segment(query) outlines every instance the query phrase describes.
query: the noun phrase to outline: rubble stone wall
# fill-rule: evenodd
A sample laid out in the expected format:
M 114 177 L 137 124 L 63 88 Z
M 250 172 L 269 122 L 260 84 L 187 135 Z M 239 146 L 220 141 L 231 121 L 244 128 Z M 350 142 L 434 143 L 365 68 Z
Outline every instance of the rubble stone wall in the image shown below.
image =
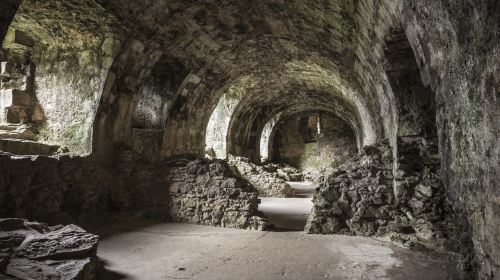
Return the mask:
M 257 192 L 244 181 L 236 176 L 224 161 L 186 161 L 182 164 L 169 162 L 150 164 L 128 149 L 117 149 L 116 154 L 116 164 L 109 166 L 101 164 L 92 157 L 58 157 L 12 158 L 7 155 L 0 155 L 0 217 L 20 217 L 43 221 L 53 224 L 64 224 L 75 223 L 86 225 L 102 223 L 116 215 L 124 216 L 137 215 L 166 218 L 176 221 L 218 226 L 259 229 L 264 229 L 268 221 L 257 211 L 258 205 Z
M 389 235 L 392 241 L 402 246 L 411 247 L 419 245 L 443 251 L 458 251 L 457 227 L 453 212 L 448 204 L 445 189 L 440 179 L 439 158 L 436 145 L 421 138 L 398 138 L 400 153 L 400 168 L 393 175 L 393 163 L 391 147 L 387 141 L 365 147 L 360 155 L 333 170 L 320 186 L 313 199 L 314 207 L 306 226 L 306 231 L 310 233 L 341 233 L 367 236 L 376 235 Z

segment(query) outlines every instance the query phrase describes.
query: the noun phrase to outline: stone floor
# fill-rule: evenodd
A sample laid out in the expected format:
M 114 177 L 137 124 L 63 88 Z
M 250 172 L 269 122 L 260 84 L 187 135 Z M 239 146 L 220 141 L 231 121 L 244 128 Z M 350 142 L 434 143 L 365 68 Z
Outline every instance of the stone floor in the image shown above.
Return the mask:
M 455 266 L 454 261 L 442 256 L 396 248 L 387 243 L 369 238 L 331 235 L 307 235 L 301 232 L 261 232 L 208 227 L 183 224 L 165 223 L 144 220 L 140 221 L 127 221 L 110 225 L 99 231 L 103 238 L 99 247 L 98 255 L 105 264 L 99 279 L 202 279 L 207 280 L 214 279 L 270 279 L 361 279 L 411 279 L 434 280 L 448 279 Z
M 454 279 L 452 274 L 456 264 L 453 258 L 428 252 L 419 252 L 398 248 L 385 241 L 370 238 L 335 235 L 307 235 L 297 229 L 303 228 L 310 207 L 311 193 L 314 187 L 309 184 L 292 184 L 297 191 L 297 197 L 288 199 L 263 199 L 262 208 L 276 226 L 276 231 L 263 232 L 199 226 L 195 225 L 168 223 L 152 220 L 123 220 L 95 230 L 102 237 L 98 253 L 104 265 L 99 274 L 99 279 L 107 280 L 120 279 L 177 279 L 228 280 L 321 279 L 349 280 L 394 279 L 431 280 Z
M 295 198 L 271 198 L 265 197 L 261 198 L 261 203 L 258 208 L 265 213 L 277 230 L 291 230 L 302 231 L 306 224 L 307 219 L 313 206 L 312 199 L 316 186 L 308 182 L 287 182 L 291 185 L 295 192 Z

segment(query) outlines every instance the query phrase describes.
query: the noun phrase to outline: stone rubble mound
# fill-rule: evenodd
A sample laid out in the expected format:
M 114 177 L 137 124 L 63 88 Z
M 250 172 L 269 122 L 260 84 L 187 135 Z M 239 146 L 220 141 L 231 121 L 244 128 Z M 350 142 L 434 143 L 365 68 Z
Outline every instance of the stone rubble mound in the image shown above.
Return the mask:
M 88 233 L 76 225 L 58 226 L 49 227 L 47 224 L 34 222 L 16 218 L 0 219 L 0 279 L 22 279 L 26 280 L 43 279 L 65 279 L 85 280 L 95 279 L 95 274 L 98 263 L 96 255 L 99 236 Z
M 271 173 L 277 173 L 277 176 L 282 179 L 286 181 L 297 182 L 303 181 L 304 179 L 304 175 L 301 170 L 298 169 L 288 165 L 284 165 L 275 163 L 268 163 L 263 165 L 264 170 Z
M 332 171 L 318 189 L 313 200 L 314 206 L 306 226 L 306 232 L 328 234 L 353 234 L 365 236 L 389 236 L 394 243 L 403 247 L 423 246 L 441 251 L 457 251 L 457 236 L 455 218 L 445 196 L 445 189 L 440 179 L 440 166 L 436 145 L 418 137 L 406 137 L 398 139 L 398 169 L 393 174 L 393 157 L 391 148 L 387 141 L 364 147 L 363 152 Z
M 305 181 L 308 181 L 313 182 L 318 184 L 324 181 L 327 176 L 333 171 L 333 168 L 329 167 L 322 167 L 318 169 L 312 169 L 303 171 L 303 176 Z
M 228 156 L 228 164 L 231 166 L 258 191 L 259 195 L 263 197 L 277 197 L 279 198 L 294 197 L 294 191 L 288 183 L 275 172 L 274 173 L 267 171 L 265 167 L 254 164 L 247 158 L 231 156 Z

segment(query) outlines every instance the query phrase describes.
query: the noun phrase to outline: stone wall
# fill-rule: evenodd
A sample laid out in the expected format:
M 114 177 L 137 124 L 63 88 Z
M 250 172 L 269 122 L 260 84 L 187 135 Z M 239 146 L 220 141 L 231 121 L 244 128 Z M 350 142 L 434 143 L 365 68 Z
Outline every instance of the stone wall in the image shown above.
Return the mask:
M 357 151 L 356 144 L 356 138 L 351 128 L 343 121 L 330 113 L 324 112 L 307 112 L 296 115 L 285 121 L 275 129 L 273 140 L 273 161 L 278 162 L 282 162 L 303 170 L 323 169 L 333 164 L 338 164 L 355 155 Z M 318 116 L 320 123 L 320 133 L 316 142 L 306 143 L 303 132 L 305 127 L 301 127 L 301 119 L 312 115 Z
M 499 1 L 445 1 L 402 1 L 401 12 L 406 33 L 415 52 L 424 84 L 429 84 L 436 94 L 437 121 L 443 180 L 455 210 L 469 227 L 462 230 L 462 248 L 469 264 L 463 267 L 467 273 L 463 278 L 496 279 L 500 276 L 500 242 L 498 236 L 500 221 L 500 190 L 498 186 L 500 179 L 500 125 L 500 106 L 498 93 L 500 56 L 499 39 L 500 5 Z
M 369 236 L 374 235 L 389 235 L 392 241 L 404 247 L 424 246 L 442 251 L 458 251 L 458 230 L 454 215 L 447 201 L 445 189 L 440 180 L 439 160 L 436 144 L 417 138 L 400 138 L 400 168 L 393 174 L 392 150 L 387 141 L 371 146 L 366 146 L 361 154 L 335 169 L 320 186 L 313 199 L 314 207 L 306 226 L 306 231 L 310 233 L 339 233 Z M 394 178 L 397 184 L 393 188 Z
M 214 161 L 202 160 L 187 162 L 177 162 L 168 172 L 167 178 L 169 182 L 170 206 L 169 215 L 174 221 L 200 224 L 205 225 L 248 229 L 263 230 L 267 228 L 267 219 L 258 209 L 259 200 L 257 191 L 248 183 L 235 176 L 225 161 L 218 160 Z
M 139 215 L 170 219 L 176 221 L 218 226 L 259 229 L 264 229 L 267 224 L 266 218 L 257 211 L 259 201 L 255 190 L 233 173 L 227 163 L 220 161 L 200 161 L 168 162 L 152 164 L 128 149 L 118 148 L 115 152 L 116 165 L 108 166 L 102 164 L 93 157 L 55 157 L 13 158 L 7 155 L 0 155 L 0 217 L 20 217 L 43 221 L 53 224 L 64 224 L 75 223 L 86 225 L 102 223 L 116 215 L 120 216 Z

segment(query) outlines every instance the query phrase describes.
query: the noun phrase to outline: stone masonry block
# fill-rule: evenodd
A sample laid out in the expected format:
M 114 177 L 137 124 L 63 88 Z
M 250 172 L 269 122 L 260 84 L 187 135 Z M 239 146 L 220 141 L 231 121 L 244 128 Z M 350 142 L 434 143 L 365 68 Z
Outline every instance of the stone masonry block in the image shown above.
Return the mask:
M 28 94 L 26 92 L 14 89 L 3 89 L 1 90 L 0 91 L 0 107 L 5 108 L 13 106 L 29 106 L 32 100 L 32 97 Z

